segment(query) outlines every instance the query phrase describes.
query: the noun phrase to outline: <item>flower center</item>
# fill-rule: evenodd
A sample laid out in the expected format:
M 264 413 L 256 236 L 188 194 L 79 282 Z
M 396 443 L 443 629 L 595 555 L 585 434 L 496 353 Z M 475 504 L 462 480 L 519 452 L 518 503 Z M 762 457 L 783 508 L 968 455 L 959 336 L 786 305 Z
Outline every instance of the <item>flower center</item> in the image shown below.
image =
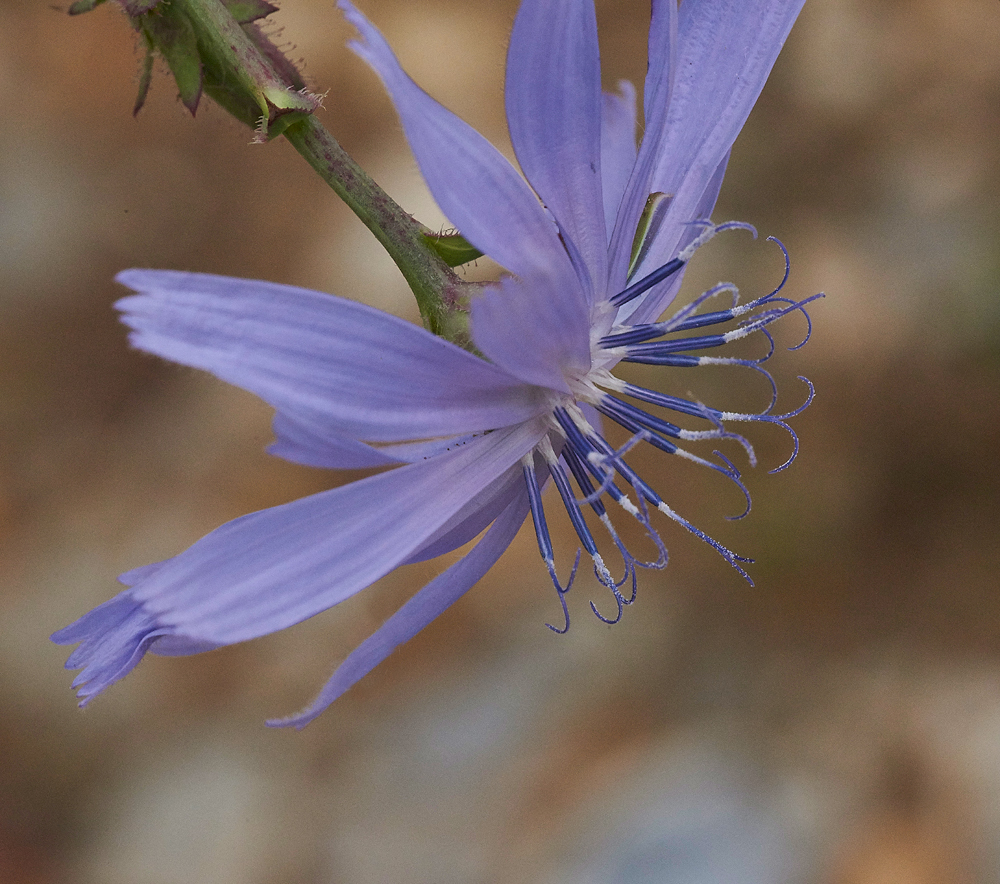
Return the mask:
M 806 402 L 791 412 L 776 414 L 777 386 L 763 365 L 774 354 L 774 342 L 767 327 L 789 313 L 800 311 L 807 317 L 806 336 L 793 350 L 805 345 L 812 330 L 804 307 L 822 294 L 798 301 L 779 296 L 789 276 L 790 262 L 784 246 L 773 237 L 785 256 L 785 274 L 771 293 L 741 305 L 737 288 L 728 282 L 713 287 L 661 322 L 613 326 L 594 341 L 593 367 L 585 377 L 571 383 L 573 398 L 553 405 L 552 430 L 521 463 L 539 550 L 555 587 L 564 617 L 563 626 L 545 625 L 562 634 L 570 627 L 566 595 L 575 581 L 582 550 L 591 557 L 597 582 L 611 591 L 618 612 L 609 619 L 591 602 L 593 613 L 605 623 L 616 624 L 637 595 L 637 569 L 662 569 L 667 563 L 667 548 L 649 518 L 653 508 L 713 547 L 752 585 L 743 565 L 753 561 L 729 550 L 677 513 L 625 462 L 627 453 L 640 442 L 717 471 L 732 481 L 745 496 L 746 508 L 735 519 L 743 518 L 750 510 L 750 496 L 734 463 L 717 449 L 714 454 L 718 461 L 705 459 L 683 448 L 681 443 L 729 439 L 742 447 L 751 466 L 757 465 L 753 447 L 744 436 L 729 429 L 732 423 L 770 423 L 788 431 L 794 444 L 790 458 L 771 473 L 787 469 L 798 453 L 798 438 L 787 422 L 811 403 L 814 389 L 809 381 Z M 764 375 L 772 388 L 771 402 L 762 412 L 746 413 L 719 410 L 698 402 L 665 394 L 621 380 L 611 373 L 619 362 L 686 368 L 710 365 L 744 366 Z M 558 577 L 540 489 L 550 476 L 581 545 L 565 587 Z M 733 223 L 709 228 L 675 258 L 609 300 L 617 309 L 678 272 L 700 245 L 722 230 L 750 226 Z M 658 551 L 655 561 L 643 561 L 632 555 L 619 537 L 605 504 L 605 497 L 639 523 Z M 769 342 L 768 353 L 757 359 L 701 355 L 701 351 L 718 348 L 760 332 Z M 624 560 L 622 578 L 616 580 L 605 563 L 583 512 L 588 507 Z M 625 444 L 616 449 L 601 432 L 601 416 L 631 434 Z M 732 296 L 731 308 L 701 313 L 702 305 L 724 293 Z M 695 418 L 703 426 L 694 430 L 681 425 Z M 719 326 L 729 327 L 698 335 L 690 332 Z M 631 582 L 628 597 L 620 588 Z

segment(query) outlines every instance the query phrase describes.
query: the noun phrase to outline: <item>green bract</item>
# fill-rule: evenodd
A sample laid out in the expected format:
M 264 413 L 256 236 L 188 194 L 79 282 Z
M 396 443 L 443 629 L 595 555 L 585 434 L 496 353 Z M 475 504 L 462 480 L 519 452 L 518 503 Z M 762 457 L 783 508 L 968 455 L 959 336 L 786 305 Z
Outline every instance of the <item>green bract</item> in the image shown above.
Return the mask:
M 235 117 L 256 130 L 261 141 L 283 134 L 287 127 L 312 113 L 319 105 L 319 98 L 308 90 L 299 72 L 260 29 L 257 22 L 277 9 L 265 0 L 121 0 L 121 5 L 145 43 L 146 51 L 134 113 L 143 107 L 150 85 L 154 55 L 163 57 L 174 76 L 183 104 L 195 114 L 204 91 Z M 91 11 L 105 0 L 79 0 L 70 7 L 70 15 Z

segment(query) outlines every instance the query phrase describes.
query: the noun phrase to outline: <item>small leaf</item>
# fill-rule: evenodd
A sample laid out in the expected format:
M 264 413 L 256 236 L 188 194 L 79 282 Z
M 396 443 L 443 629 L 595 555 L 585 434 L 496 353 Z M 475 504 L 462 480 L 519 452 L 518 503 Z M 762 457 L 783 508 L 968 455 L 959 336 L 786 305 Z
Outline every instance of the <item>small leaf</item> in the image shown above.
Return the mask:
M 147 46 L 140 73 L 138 93 L 136 99 L 133 110 L 133 116 L 137 116 L 144 105 L 151 86 L 154 61 L 154 54 L 153 47 L 147 35 L 144 34 Z
M 68 9 L 68 15 L 79 15 L 91 11 L 106 0 L 76 0 Z
M 425 234 L 424 238 L 430 248 L 451 267 L 459 266 L 481 257 L 483 253 L 470 244 L 461 234 L 455 233 L 448 234 Z
M 237 22 L 242 25 L 267 16 L 277 11 L 278 7 L 264 0 L 223 0 L 224 5 Z
M 203 72 L 197 37 L 194 29 L 190 22 L 183 14 L 175 13 L 169 19 L 155 15 L 146 17 L 144 21 L 156 46 L 167 62 L 176 81 L 181 100 L 193 115 L 196 111 L 201 98 Z

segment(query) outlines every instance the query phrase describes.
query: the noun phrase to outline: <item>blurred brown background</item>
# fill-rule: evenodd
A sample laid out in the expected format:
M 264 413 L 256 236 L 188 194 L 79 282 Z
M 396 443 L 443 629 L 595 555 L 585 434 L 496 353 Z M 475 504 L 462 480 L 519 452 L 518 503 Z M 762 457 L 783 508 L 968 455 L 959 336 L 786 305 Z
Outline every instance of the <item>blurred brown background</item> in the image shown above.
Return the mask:
M 810 0 L 735 151 L 716 217 L 745 219 L 789 246 L 794 294 L 829 293 L 812 311 L 816 331 L 806 349 L 773 360 L 787 406 L 800 402 L 802 373 L 817 385 L 816 403 L 796 421 L 803 453 L 790 472 L 766 475 L 789 451 L 786 437 L 763 430 L 752 433 L 765 467 L 750 473 L 753 515 L 727 524 L 739 501 L 720 478 L 655 458 L 646 467 L 672 504 L 725 543 L 757 558 L 752 590 L 704 545 L 667 527 L 671 566 L 643 579 L 638 600 L 615 629 L 596 622 L 585 603 L 597 590 L 584 582 L 573 594 L 574 628 L 561 639 L 543 627 L 558 609 L 529 530 L 464 600 L 301 733 L 265 730 L 262 720 L 302 707 L 340 659 L 436 569 L 413 566 L 338 608 L 283 634 L 191 659 L 150 659 L 81 713 L 48 634 L 115 592 L 117 572 L 175 553 L 224 520 L 346 480 L 267 458 L 270 412 L 252 397 L 198 374 L 129 351 L 110 304 L 122 293 L 111 277 L 126 266 L 172 267 L 253 276 L 325 289 L 414 318 L 406 287 L 367 233 L 284 142 L 261 146 L 207 101 L 193 122 L 161 71 L 143 114 L 130 117 L 139 60 L 133 36 L 112 3 L 78 19 L 31 0 L 1 0 L 0 38 L 0 533 L 0 882 L 110 884 L 346 882 L 702 882 L 856 884 L 1000 881 L 1000 599 L 997 558 L 1000 338 L 1000 5 L 982 0 Z M 361 0 L 418 82 L 502 145 L 502 64 L 516 0 Z M 431 225 L 439 223 L 376 78 L 342 46 L 350 33 L 328 0 L 284 0 L 282 41 L 326 99 L 326 124 L 401 203 Z M 766 290 L 781 269 L 776 251 L 730 234 L 700 254 L 687 290 L 730 277 L 749 294 Z M 606 84 L 644 74 L 646 0 L 598 0 Z M 759 402 L 762 390 L 737 372 L 691 382 L 709 400 Z M 792 319 L 779 342 L 792 345 L 800 328 Z

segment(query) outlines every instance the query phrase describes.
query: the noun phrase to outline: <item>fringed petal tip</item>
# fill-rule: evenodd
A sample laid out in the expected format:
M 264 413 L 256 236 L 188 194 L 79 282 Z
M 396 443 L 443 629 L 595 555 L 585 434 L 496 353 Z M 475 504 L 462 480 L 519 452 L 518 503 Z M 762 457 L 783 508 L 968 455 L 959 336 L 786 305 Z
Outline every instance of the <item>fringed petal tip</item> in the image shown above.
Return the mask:
M 64 666 L 68 669 L 81 669 L 72 684 L 83 707 L 95 696 L 129 673 L 157 640 L 172 633 L 172 629 L 161 624 L 126 591 L 92 610 L 68 626 L 54 633 L 50 639 L 58 645 L 80 644 L 69 656 Z

